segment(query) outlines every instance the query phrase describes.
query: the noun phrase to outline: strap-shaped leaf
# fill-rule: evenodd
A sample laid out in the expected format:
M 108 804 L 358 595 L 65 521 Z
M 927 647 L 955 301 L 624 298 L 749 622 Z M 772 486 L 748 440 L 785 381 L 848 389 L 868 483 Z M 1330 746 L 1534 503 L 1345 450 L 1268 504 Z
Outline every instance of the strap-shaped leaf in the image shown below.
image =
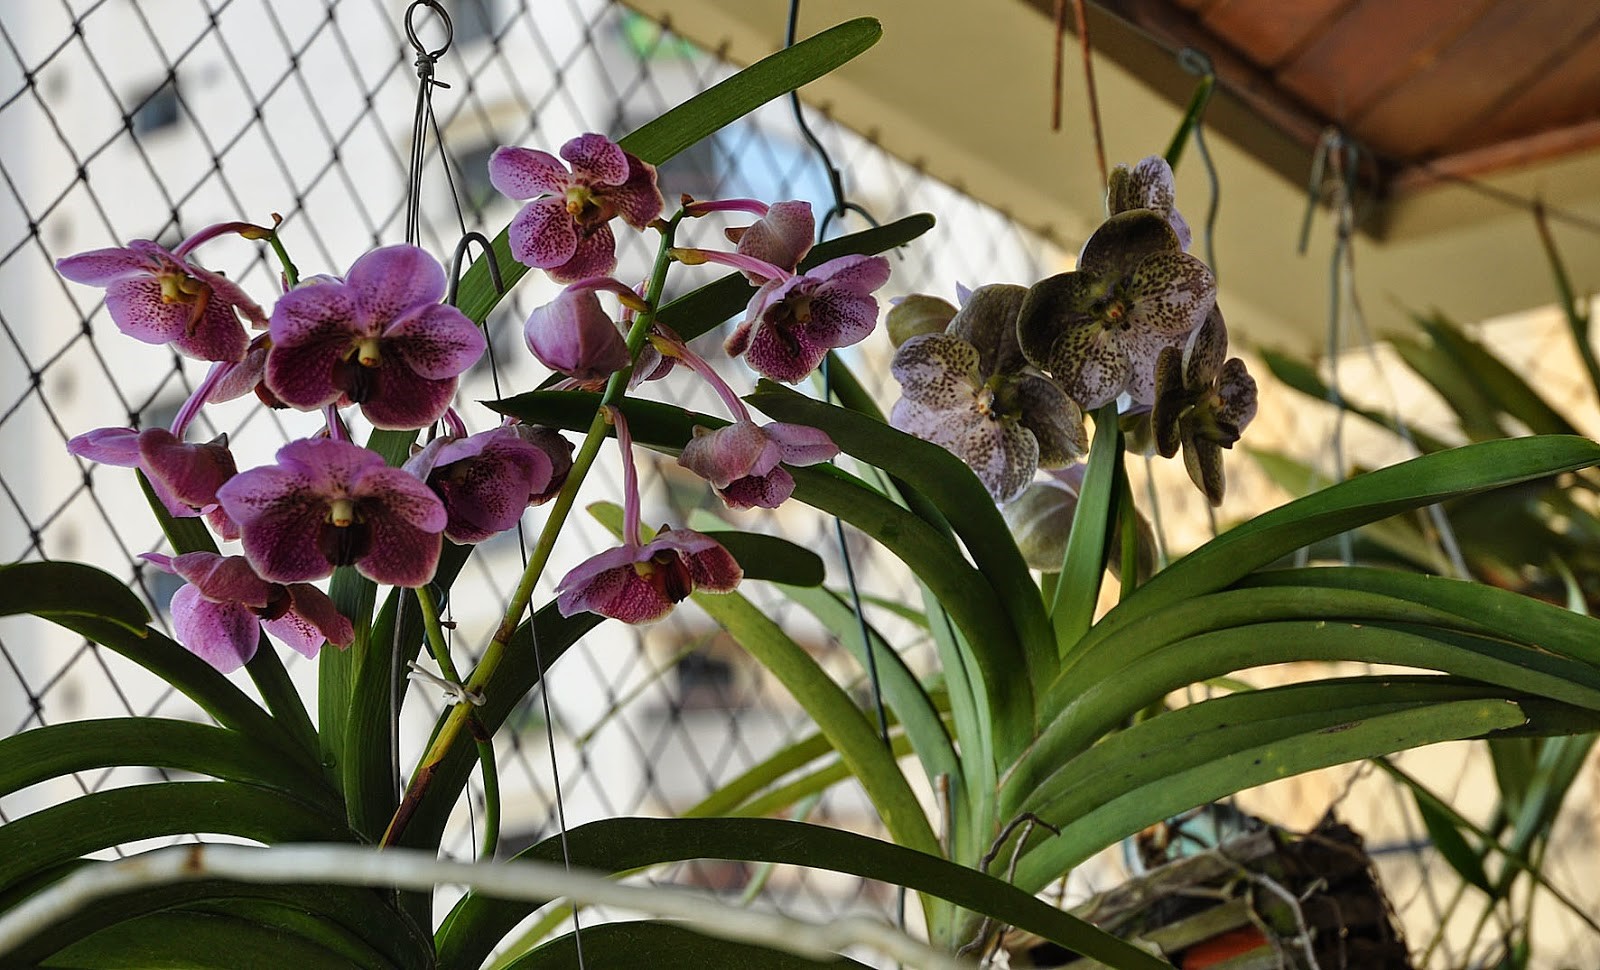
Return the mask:
M 1454 701 L 1369 717 L 1254 746 L 1220 742 L 1217 748 L 1230 752 L 1222 756 L 1195 760 L 1190 767 L 1131 789 L 1093 811 L 1066 822 L 1059 837 L 1049 837 L 1023 856 L 1016 875 L 1017 886 L 1037 892 L 1102 848 L 1167 817 L 1249 787 L 1307 771 L 1439 742 L 1474 737 L 1520 725 L 1525 717 L 1513 702 L 1492 699 Z
M 276 792 L 229 781 L 167 782 L 94 792 L 25 816 L 0 827 L 0 890 L 22 879 L 89 853 L 134 841 L 188 833 L 228 834 L 267 843 L 307 841 L 349 841 L 351 836 L 338 817 Z
M 842 956 L 829 960 L 814 960 L 791 953 L 748 944 L 708 937 L 683 926 L 655 921 L 631 921 L 596 924 L 582 929 L 583 965 L 605 967 L 649 967 L 653 970 L 705 970 L 709 968 L 760 968 L 764 970 L 867 970 L 867 965 Z M 577 942 L 570 933 L 543 945 L 508 964 L 503 970 L 572 970 L 579 966 Z
M 109 927 L 63 949 L 42 963 L 42 967 L 76 970 L 252 970 L 351 970 L 364 964 L 352 964 L 348 956 L 301 937 L 249 920 L 217 914 L 189 912 L 155 913 Z
M 1600 444 L 1575 436 L 1539 436 L 1485 442 L 1424 456 L 1358 476 L 1263 514 L 1224 533 L 1155 576 L 1103 618 L 1096 631 L 1102 634 L 1188 598 L 1221 589 L 1302 546 L 1385 517 L 1452 498 L 1600 464 Z
M 239 732 L 181 720 L 150 717 L 127 717 L 67 722 L 40 727 L 0 740 L 0 796 L 72 772 L 131 765 L 182 770 L 273 790 L 315 802 L 331 814 L 338 811 L 338 798 L 318 773 L 284 759 L 278 749 Z
M 151 618 L 145 605 L 122 581 L 90 565 L 70 562 L 41 561 L 0 565 L 0 616 L 27 614 L 49 617 L 60 615 L 92 618 L 119 625 L 136 634 L 141 633 Z
M 950 901 L 960 907 L 1044 937 L 1078 953 L 1121 970 L 1170 970 L 1170 965 L 1001 880 L 940 858 L 887 842 L 828 827 L 774 819 L 683 819 L 613 818 L 570 829 L 566 840 L 573 864 L 617 874 L 659 864 L 697 859 L 720 859 L 793 865 L 834 871 L 900 885 Z M 491 946 L 534 908 L 528 904 L 493 900 L 473 895 L 454 911 L 440 930 L 440 966 L 450 969 L 476 966 Z M 532 859 L 560 860 L 562 847 L 557 839 L 549 839 L 521 854 Z
M 723 545 L 740 565 L 746 578 L 781 583 L 797 587 L 819 587 L 826 577 L 825 565 L 816 553 L 778 536 L 725 529 L 702 530 Z

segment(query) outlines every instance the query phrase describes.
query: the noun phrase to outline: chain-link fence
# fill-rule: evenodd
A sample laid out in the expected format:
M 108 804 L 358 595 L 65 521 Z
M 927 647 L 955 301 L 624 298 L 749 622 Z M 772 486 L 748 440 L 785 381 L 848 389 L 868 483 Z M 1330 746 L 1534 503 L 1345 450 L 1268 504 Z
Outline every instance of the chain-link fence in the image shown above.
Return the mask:
M 116 334 L 97 293 L 59 280 L 54 259 L 143 237 L 171 244 L 208 222 L 284 216 L 284 237 L 303 273 L 341 273 L 367 248 L 403 239 L 417 79 L 400 0 L 41 0 L 0 6 L 0 292 L 0 545 L 6 558 L 91 561 L 136 583 L 160 617 L 175 585 L 136 557 L 165 547 L 127 472 L 69 458 L 65 439 L 97 426 L 164 426 L 202 373 L 198 365 Z M 707 621 L 688 609 L 642 632 L 607 624 L 559 664 L 548 679 L 550 709 L 531 697 L 498 737 L 507 854 L 555 831 L 557 791 L 569 826 L 603 816 L 679 812 L 806 730 L 804 714 Z M 619 4 L 598 0 L 454 0 L 451 50 L 437 64 L 437 139 L 429 137 L 420 202 L 420 242 L 444 258 L 465 229 L 496 233 L 516 209 L 487 184 L 487 156 L 502 143 L 550 149 L 583 130 L 621 135 L 731 73 L 732 67 Z M 1068 256 L 1008 219 L 814 114 L 810 121 L 844 173 L 851 199 L 882 220 L 933 210 L 940 225 L 895 260 L 889 296 L 921 291 L 952 297 L 956 282 L 1032 281 L 1067 265 Z M 69 719 L 126 714 L 203 718 L 189 702 L 115 654 L 35 624 L 6 620 L 0 629 L 0 725 L 8 734 Z M 772 104 L 661 167 L 664 196 L 803 198 L 826 210 L 829 183 L 785 103 Z M 895 894 L 875 885 L 730 864 L 692 863 L 667 877 L 817 917 L 864 909 L 893 918 Z M 490 414 L 471 402 L 525 389 L 544 375 L 520 345 L 520 320 L 555 291 L 530 278 L 489 321 L 493 358 L 467 376 L 461 395 L 469 422 L 486 427 Z M 455 590 L 455 648 L 469 661 L 520 566 L 515 536 L 488 542 Z M 206 433 L 226 433 L 243 467 L 262 462 L 284 441 L 308 432 L 297 417 L 241 402 L 208 410 Z M 78 793 L 147 781 L 161 772 L 122 767 L 0 797 L 0 823 Z M 666 464 L 646 476 L 645 513 L 652 521 L 710 514 L 703 489 Z M 1290 441 L 1314 457 L 1323 422 L 1281 394 L 1265 399 L 1259 441 Z M 216 242 L 207 260 L 261 298 L 276 290 L 277 266 L 252 245 Z M 818 549 L 836 549 L 831 522 L 789 506 L 767 518 L 740 516 L 739 527 L 777 532 Z M 1160 494 L 1174 549 L 1190 547 L 1208 531 L 1202 504 L 1189 489 L 1169 487 Z M 773 600 L 762 604 L 847 682 L 863 677 L 821 629 Z M 1224 522 L 1282 498 L 1244 462 L 1234 460 Z M 870 807 L 848 789 L 804 806 L 807 816 L 870 830 Z M 426 689 L 404 723 L 401 765 L 413 765 L 438 708 Z M 859 374 L 889 399 L 885 340 L 850 352 Z M 547 577 L 610 543 L 603 530 L 575 527 Z M 476 790 L 447 835 L 446 852 L 470 856 L 481 795 Z M 622 239 L 620 279 L 642 278 L 652 256 L 638 237 Z M 863 572 L 864 592 L 896 598 L 903 578 L 885 562 Z M 1392 836 L 1411 872 L 1427 873 L 1415 825 Z M 614 465 L 606 465 L 582 498 L 620 501 Z M 291 675 L 309 694 L 315 665 L 288 654 Z M 1322 792 L 1292 796 L 1285 812 L 1330 799 Z M 874 617 L 915 652 L 914 630 Z M 710 397 L 679 402 L 714 410 Z

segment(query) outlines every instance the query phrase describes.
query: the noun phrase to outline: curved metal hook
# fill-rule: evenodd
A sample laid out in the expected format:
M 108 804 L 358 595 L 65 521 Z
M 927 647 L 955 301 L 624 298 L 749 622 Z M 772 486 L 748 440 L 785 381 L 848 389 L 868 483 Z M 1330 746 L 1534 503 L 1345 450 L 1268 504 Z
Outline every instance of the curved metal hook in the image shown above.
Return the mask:
M 409 4 L 404 17 L 404 27 L 407 38 L 420 58 L 425 58 L 430 61 L 436 60 L 444 55 L 450 47 L 453 40 L 453 23 L 448 13 L 438 0 L 414 0 Z M 434 50 L 429 51 L 420 39 L 413 23 L 413 17 L 418 8 L 426 8 L 441 20 L 445 29 L 445 37 L 441 46 Z
M 456 306 L 463 264 L 469 244 L 478 242 L 487 261 L 488 271 L 497 295 L 504 296 L 507 291 L 490 241 L 481 232 L 471 231 L 464 234 L 456 245 L 452 258 L 449 275 L 450 281 L 446 301 L 452 306 Z

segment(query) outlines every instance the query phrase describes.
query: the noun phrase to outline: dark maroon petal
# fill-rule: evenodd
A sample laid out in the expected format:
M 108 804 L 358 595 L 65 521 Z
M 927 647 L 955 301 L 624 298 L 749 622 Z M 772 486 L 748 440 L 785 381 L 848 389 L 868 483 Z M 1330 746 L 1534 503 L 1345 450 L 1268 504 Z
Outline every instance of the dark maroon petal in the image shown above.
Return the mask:
M 243 556 L 224 556 L 207 552 L 192 552 L 175 557 L 171 562 L 173 572 L 182 577 L 207 599 L 221 603 L 238 603 L 257 609 L 266 608 L 271 598 L 274 586 L 258 576 Z
M 395 586 L 414 587 L 425 585 L 433 578 L 442 546 L 441 532 L 445 513 L 440 505 L 441 531 L 429 531 L 417 528 L 397 516 L 375 515 L 367 523 L 371 537 L 371 550 L 354 564 L 361 574 L 376 582 Z
M 382 465 L 381 463 L 365 470 L 351 491 L 351 497 L 356 500 L 360 509 L 372 519 L 395 519 L 422 531 L 436 533 L 444 528 L 447 514 L 437 496 L 420 480 L 403 470 Z
M 283 492 L 273 502 L 258 509 L 249 507 L 245 499 L 230 500 L 234 483 L 247 482 L 239 491 L 260 487 L 250 476 L 278 470 L 270 467 L 243 472 L 218 492 L 224 508 L 240 525 L 242 547 L 251 564 L 264 579 L 281 583 L 320 579 L 331 574 L 333 565 L 320 549 L 319 535 L 329 509 L 328 501 L 308 491 Z M 247 509 L 253 517 L 247 521 L 240 515 L 240 509 Z
M 383 354 L 398 353 L 412 371 L 427 379 L 440 380 L 460 376 L 482 357 L 487 344 L 482 331 L 458 309 L 444 304 L 431 304 L 398 320 L 383 333 Z
M 335 369 L 351 352 L 357 341 L 369 335 L 356 320 L 357 307 L 351 292 L 341 283 L 324 282 L 303 285 L 280 298 L 271 317 L 270 326 L 271 345 L 265 368 L 265 383 L 284 404 L 303 409 L 318 408 L 338 400 L 344 390 L 334 382 Z
M 370 382 L 370 396 L 359 404 L 363 413 L 377 428 L 388 430 L 412 430 L 424 427 L 439 419 L 449 406 L 457 388 L 458 378 L 432 380 L 419 376 L 394 354 L 384 357 L 381 365 L 364 375 Z
M 368 474 L 382 474 L 388 467 L 380 455 L 350 442 L 324 438 L 293 440 L 278 450 L 275 457 L 282 468 L 301 476 L 302 487 L 330 499 L 353 496 Z
M 497 191 L 515 200 L 521 201 L 544 195 L 561 195 L 570 183 L 570 175 L 566 167 L 555 157 L 543 151 L 502 145 L 491 155 L 488 166 L 491 183 Z
M 417 247 L 403 244 L 384 247 L 365 253 L 351 267 L 346 278 L 346 285 L 358 308 L 357 317 L 366 332 L 375 333 L 409 311 L 428 304 L 437 304 L 446 293 L 446 275 L 444 267 L 428 252 Z
M 664 208 L 664 201 L 658 187 L 657 171 L 654 166 L 628 153 L 628 173 L 626 181 L 616 188 L 604 191 L 604 199 L 627 224 L 637 230 L 642 230 L 661 215 Z
M 1235 433 L 1242 433 L 1257 413 L 1257 385 L 1248 372 L 1243 360 L 1231 357 L 1223 366 L 1217 385 L 1218 407 L 1216 417 L 1219 423 L 1225 425 Z
M 621 147 L 603 135 L 595 133 L 586 133 L 567 141 L 560 149 L 561 157 L 571 164 L 575 176 L 586 184 L 613 186 L 621 185 L 629 176 L 627 155 Z
M 748 320 L 740 322 L 726 339 L 724 345 L 724 352 L 731 357 L 736 357 L 742 355 L 748 350 L 753 330 L 753 323 Z
M 663 619 L 677 604 L 637 573 L 630 564 L 603 572 L 558 596 L 558 608 L 565 617 L 582 612 L 592 612 L 634 625 L 648 624 Z
M 508 227 L 508 242 L 513 256 L 524 264 L 534 268 L 548 269 L 560 266 L 572 258 L 578 247 L 578 234 L 576 224 L 560 198 L 546 198 L 526 204 L 512 220 Z
M 795 482 L 792 475 L 780 466 L 765 475 L 744 477 L 716 490 L 727 506 L 733 509 L 760 508 L 774 509 L 780 507 L 793 493 Z
M 1178 239 L 1164 217 L 1148 209 L 1140 208 L 1112 215 L 1087 240 L 1078 261 L 1077 271 L 1093 276 L 1120 275 L 1138 265 L 1141 260 L 1152 254 L 1166 252 L 1177 253 L 1181 251 Z
M 573 444 L 555 429 L 537 426 L 519 424 L 511 427 L 519 438 L 542 451 L 550 462 L 551 471 L 549 481 L 542 490 L 535 491 L 530 497 L 530 504 L 540 504 L 554 497 L 564 484 L 572 467 L 574 448 Z
M 794 384 L 803 380 L 818 367 L 828 348 L 797 339 L 797 335 L 790 334 L 771 324 L 755 327 L 744 355 L 748 364 L 763 376 L 773 380 Z
M 250 338 L 231 306 L 220 302 L 213 295 L 198 316 L 173 342 L 174 348 L 188 356 L 201 360 L 237 362 L 245 356 Z
M 602 224 L 579 232 L 575 248 L 570 258 L 559 265 L 548 268 L 547 273 L 553 281 L 560 283 L 570 283 L 591 277 L 608 275 L 616 268 L 615 239 L 609 225 Z
M 193 585 L 185 585 L 174 594 L 170 606 L 175 637 L 183 646 L 222 673 L 229 673 L 239 668 L 254 655 L 259 644 L 260 626 L 258 617 L 248 608 L 238 604 L 213 602 L 204 598 Z
M 465 544 L 479 542 L 515 526 L 534 492 L 547 488 L 551 470 L 550 458 L 544 451 L 522 440 L 510 428 L 501 428 L 454 443 L 466 444 L 477 438 L 477 454 L 454 455 L 443 452 L 428 483 L 443 500 L 450 517 L 444 532 L 452 541 Z

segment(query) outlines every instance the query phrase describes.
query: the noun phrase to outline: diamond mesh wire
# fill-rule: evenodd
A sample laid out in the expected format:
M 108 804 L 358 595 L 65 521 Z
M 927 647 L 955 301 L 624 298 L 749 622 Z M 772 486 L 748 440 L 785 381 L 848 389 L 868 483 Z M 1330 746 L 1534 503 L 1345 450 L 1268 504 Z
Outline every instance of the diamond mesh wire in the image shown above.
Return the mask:
M 166 424 L 201 372 L 195 364 L 116 334 L 97 292 L 58 279 L 55 258 L 140 237 L 172 243 L 211 221 L 285 217 L 284 235 L 303 271 L 339 273 L 370 246 L 402 239 L 415 74 L 397 0 L 42 0 L 0 8 L 0 454 L 0 547 L 6 559 L 81 559 L 128 578 L 159 612 L 174 585 L 136 557 L 165 547 L 126 470 L 97 467 L 66 456 L 65 439 L 95 426 Z M 704 618 L 687 609 L 643 633 L 602 627 L 551 674 L 553 724 L 531 698 L 498 736 L 508 853 L 554 831 L 552 774 L 544 732 L 553 731 L 569 824 L 612 815 L 679 811 L 806 730 L 803 713 Z M 500 143 L 552 148 L 579 131 L 625 132 L 731 73 L 729 65 L 607 0 L 454 0 L 455 44 L 439 64 L 434 100 L 445 156 L 430 148 L 422 196 L 421 243 L 442 257 L 455 245 L 459 218 L 441 166 L 451 166 L 466 227 L 494 234 L 515 210 L 486 184 L 487 153 Z M 924 242 L 895 257 L 890 293 L 953 294 L 954 282 L 1029 282 L 1067 265 L 1067 256 L 1002 214 L 926 176 L 853 133 L 813 116 L 813 123 L 848 180 L 851 197 L 884 220 L 920 211 L 938 212 L 941 223 Z M 39 623 L 0 619 L 0 728 L 9 733 L 75 718 L 141 713 L 203 720 L 194 705 L 118 655 Z M 782 104 L 770 106 L 661 167 L 663 194 L 828 200 L 826 180 Z M 458 663 L 473 657 L 519 566 L 515 538 L 498 539 L 473 558 L 452 602 Z M 847 910 L 893 917 L 895 897 L 882 887 L 782 870 L 765 883 L 763 899 L 786 910 L 825 918 Z M 227 434 L 246 467 L 310 428 L 293 416 L 239 402 L 209 410 L 202 431 Z M 555 290 L 530 278 L 490 321 L 501 388 L 514 392 L 544 376 L 519 344 L 519 320 Z M 166 777 L 148 769 L 117 767 L 0 797 L 0 823 L 78 794 Z M 1280 392 L 1250 436 L 1264 446 L 1299 443 L 1301 457 L 1317 458 L 1318 417 Z M 668 464 L 646 472 L 646 519 L 678 521 L 704 504 L 704 492 Z M 276 267 L 254 245 L 218 241 L 206 258 L 264 301 L 277 289 Z M 1177 550 L 1205 538 L 1202 504 L 1166 466 L 1161 499 Z M 768 518 L 741 516 L 738 525 L 831 549 L 831 523 L 789 507 Z M 761 604 L 850 684 L 863 675 L 831 649 L 827 634 L 771 597 Z M 1225 522 L 1284 497 L 1243 461 L 1232 462 Z M 684 866 L 664 877 L 735 894 L 766 875 L 745 866 L 706 863 Z M 812 807 L 810 817 L 869 828 L 869 811 L 857 791 L 841 790 Z M 439 706 L 425 687 L 405 722 L 402 764 L 413 763 Z M 482 794 L 476 788 L 448 834 L 446 852 L 470 856 Z M 886 401 L 885 345 L 869 343 L 846 357 Z M 586 523 L 572 530 L 550 577 L 610 541 Z M 860 568 L 865 593 L 896 597 L 905 578 L 887 562 Z M 652 257 L 645 239 L 623 234 L 619 278 L 640 278 Z M 620 500 L 614 457 L 608 450 L 584 500 Z M 1394 854 L 1405 886 L 1428 881 L 1426 852 Z M 463 382 L 464 403 L 496 396 L 486 365 Z M 310 695 L 315 665 L 287 653 L 291 676 Z M 1418 891 L 1401 907 L 1426 922 L 1431 906 Z M 1298 793 L 1279 808 L 1282 814 L 1332 796 Z M 675 400 L 715 412 L 716 400 L 703 390 Z M 918 644 L 887 615 L 873 615 L 901 643 Z M 1580 845 L 1593 837 L 1592 816 L 1570 822 Z M 465 403 L 469 422 L 485 428 L 488 414 Z M 1555 958 L 1582 963 L 1595 951 L 1578 949 Z M 700 348 L 713 357 L 720 336 L 713 331 Z

